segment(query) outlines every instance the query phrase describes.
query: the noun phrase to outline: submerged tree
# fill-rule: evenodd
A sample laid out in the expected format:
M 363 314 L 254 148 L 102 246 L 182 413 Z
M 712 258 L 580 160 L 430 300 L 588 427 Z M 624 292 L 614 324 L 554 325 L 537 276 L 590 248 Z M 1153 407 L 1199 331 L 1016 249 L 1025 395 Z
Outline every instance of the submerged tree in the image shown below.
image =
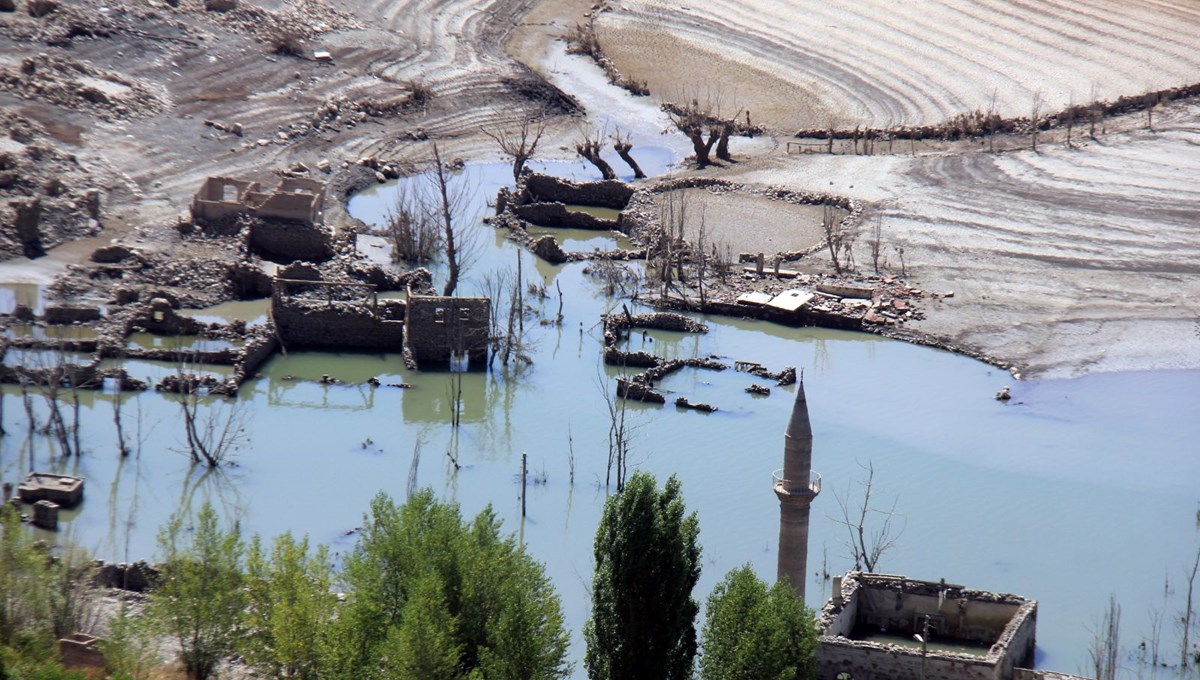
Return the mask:
M 817 676 L 816 654 L 818 634 L 813 614 L 796 595 L 791 586 L 782 580 L 768 589 L 747 564 L 732 571 L 716 587 L 707 602 L 700 666 L 700 680 L 738 680 L 756 678 L 779 680 L 814 680 Z
M 895 545 L 905 527 L 897 528 L 893 523 L 897 516 L 895 511 L 897 500 L 893 499 L 892 505 L 884 510 L 872 504 L 875 491 L 873 463 L 865 466 L 860 465 L 866 473 L 866 478 L 858 482 L 862 489 L 861 497 L 852 501 L 849 488 L 844 497 L 834 492 L 841 514 L 840 518 L 831 518 L 837 523 L 845 527 L 847 531 L 847 540 L 845 544 L 850 551 L 855 564 L 855 569 L 875 572 L 883 555 Z
M 596 536 L 594 554 L 596 564 L 592 590 L 592 614 L 583 631 L 587 645 L 585 663 L 590 680 L 645 678 L 684 680 L 691 677 L 697 648 L 695 624 L 698 606 L 691 594 L 701 570 L 697 515 L 686 513 L 679 480 L 672 476 L 660 492 L 653 476 L 646 472 L 634 473 L 622 493 L 608 497 Z
M 430 209 L 430 201 L 411 183 L 401 183 L 398 188 L 394 201 L 385 218 L 386 235 L 392 246 L 391 258 L 393 262 L 403 262 L 411 264 L 422 264 L 432 261 L 439 251 L 441 244 L 441 230 L 437 219 Z

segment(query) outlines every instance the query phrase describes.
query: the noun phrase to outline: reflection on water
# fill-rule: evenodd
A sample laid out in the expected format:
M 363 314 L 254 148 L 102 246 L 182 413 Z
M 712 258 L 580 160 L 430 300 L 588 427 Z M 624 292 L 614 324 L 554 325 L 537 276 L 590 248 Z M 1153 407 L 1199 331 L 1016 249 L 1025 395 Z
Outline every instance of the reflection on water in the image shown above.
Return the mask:
M 94 340 L 99 337 L 96 329 L 86 326 L 64 325 L 47 325 L 17 324 L 8 327 L 5 331 L 5 336 L 10 339 L 23 340 L 27 339 L 40 341 L 75 340 Z
M 163 336 L 139 332 L 128 335 L 127 346 L 132 348 L 155 349 L 168 349 L 181 352 L 215 352 L 223 350 L 239 348 L 244 345 L 244 341 L 234 341 L 196 336 Z
M 621 211 L 617 209 L 593 206 L 585 205 L 568 204 L 564 207 L 569 211 L 589 214 L 595 217 L 602 219 L 615 221 L 619 219 Z
M 234 301 L 224 303 L 204 309 L 180 309 L 179 314 L 191 317 L 203 323 L 211 323 L 228 324 L 234 321 L 243 321 L 252 326 L 265 323 L 269 312 L 270 302 L 269 299 Z
M 23 305 L 32 309 L 36 315 L 41 315 L 44 311 L 45 304 L 44 293 L 44 288 L 41 284 L 23 283 L 0 283 L 0 314 L 12 314 L 17 305 Z
M 30 369 L 43 369 L 54 368 L 66 365 L 88 365 L 94 360 L 92 355 L 79 352 L 36 348 L 21 348 L 11 347 L 4 353 L 3 365 L 11 367 L 21 366 Z
M 527 230 L 532 237 L 537 238 L 543 235 L 550 235 L 558 239 L 563 250 L 569 252 L 580 252 L 598 250 L 630 249 L 633 247 L 628 237 L 618 232 L 612 232 L 567 228 L 530 226 Z

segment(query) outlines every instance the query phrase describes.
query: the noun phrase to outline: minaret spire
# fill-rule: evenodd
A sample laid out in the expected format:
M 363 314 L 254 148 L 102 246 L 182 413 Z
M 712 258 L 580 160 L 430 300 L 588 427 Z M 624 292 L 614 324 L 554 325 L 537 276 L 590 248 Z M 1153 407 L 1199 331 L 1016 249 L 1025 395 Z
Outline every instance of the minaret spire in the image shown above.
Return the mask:
M 811 503 L 820 490 L 820 477 L 811 472 L 812 450 L 812 434 L 803 379 L 801 379 L 785 434 L 784 467 L 774 474 L 774 490 L 780 501 L 781 512 L 778 563 L 778 579 L 788 579 L 800 600 L 804 599 L 807 570 L 807 547 Z

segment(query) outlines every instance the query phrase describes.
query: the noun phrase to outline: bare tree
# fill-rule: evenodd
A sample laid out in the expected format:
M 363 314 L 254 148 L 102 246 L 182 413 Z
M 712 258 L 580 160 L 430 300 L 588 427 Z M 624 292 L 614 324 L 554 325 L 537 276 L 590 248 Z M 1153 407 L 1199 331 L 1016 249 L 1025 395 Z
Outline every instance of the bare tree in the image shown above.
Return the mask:
M 1184 609 L 1180 617 L 1181 632 L 1180 653 L 1180 671 L 1185 671 L 1189 666 L 1191 659 L 1190 641 L 1189 637 L 1194 613 L 1194 598 L 1197 575 L 1200 571 L 1200 547 L 1198 547 L 1194 561 L 1190 569 L 1185 571 L 1187 586 Z
M 469 198 L 464 191 L 450 188 L 450 174 L 442 160 L 438 145 L 435 141 L 432 145 L 434 160 L 430 174 L 436 191 L 436 214 L 442 230 L 442 241 L 448 269 L 448 278 L 443 291 L 443 296 L 452 296 L 457 288 L 462 269 L 466 267 L 469 251 L 469 241 L 456 223 L 462 216 Z
M 997 97 L 997 90 L 994 89 L 989 102 L 989 107 L 987 113 L 987 120 L 989 136 L 989 153 L 995 153 L 995 145 L 994 145 L 996 130 L 999 120 L 996 103 Z
M 245 404 L 234 397 L 223 397 L 217 394 L 220 382 L 211 375 L 198 375 L 194 372 L 195 362 L 186 353 L 180 353 L 176 360 L 176 372 L 170 385 L 170 390 L 176 393 L 182 416 L 187 451 L 193 463 L 198 464 L 202 463 L 210 468 L 217 468 L 248 439 L 247 429 L 248 419 L 245 409 Z
M 617 178 L 615 171 L 601 156 L 603 146 L 601 141 L 602 136 L 594 136 L 590 131 L 584 131 L 581 138 L 576 141 L 576 150 L 579 155 L 591 163 L 601 174 L 604 180 L 612 180 Z
M 1076 109 L 1073 99 L 1070 99 L 1067 107 L 1064 113 L 1066 129 L 1066 145 L 1069 149 L 1074 148 L 1072 141 L 1072 135 L 1075 121 Z
M 1031 141 L 1032 151 L 1037 152 L 1037 142 L 1041 119 L 1041 110 L 1043 103 L 1043 95 L 1038 91 L 1033 97 L 1031 106 L 1030 125 Z
M 735 129 L 736 116 L 732 119 L 722 119 L 714 106 L 710 102 L 702 105 L 697 98 L 693 98 L 690 104 L 685 107 L 665 103 L 662 108 L 668 115 L 675 126 L 692 141 L 697 167 L 703 169 L 711 164 L 711 157 L 715 145 L 717 148 L 717 157 L 727 161 L 731 159 L 728 149 L 728 139 Z
M 880 272 L 880 262 L 882 246 L 882 215 L 876 215 L 876 219 L 871 229 L 870 237 L 868 243 L 872 260 L 873 271 L 877 276 Z
M 827 247 L 835 273 L 840 274 L 849 267 L 848 258 L 848 248 L 852 239 L 849 231 L 840 219 L 835 208 L 829 205 L 823 206 L 822 229 Z
M 532 363 L 531 350 L 531 339 L 524 327 L 523 318 L 526 312 L 521 292 L 525 282 L 509 268 L 496 270 L 484 275 L 481 287 L 483 294 L 491 300 L 489 316 L 489 340 L 491 345 L 490 366 L 498 359 L 506 366 L 510 364 L 525 365 Z
M 896 528 L 894 521 L 897 517 L 895 510 L 898 499 L 893 499 L 892 505 L 885 510 L 873 507 L 874 481 L 873 463 L 863 466 L 860 462 L 860 466 L 866 473 L 866 479 L 858 482 L 862 489 L 861 496 L 851 505 L 852 488 L 847 487 L 845 498 L 834 492 L 841 512 L 841 518 L 831 518 L 836 523 L 845 527 L 848 531 L 846 544 L 855 563 L 855 571 L 864 569 L 868 572 L 875 572 L 883 555 L 894 546 L 902 534 L 904 527 Z
M 617 397 L 607 387 L 601 372 L 599 378 L 600 391 L 604 399 L 609 418 L 608 445 L 608 454 L 605 483 L 606 488 L 615 482 L 617 493 L 623 492 L 628 473 L 630 443 L 632 433 L 627 424 L 627 403 L 625 399 Z
M 391 258 L 393 262 L 404 262 L 414 264 L 421 264 L 433 260 L 441 245 L 441 229 L 435 214 L 431 213 L 428 199 L 419 192 L 419 186 L 411 182 L 405 182 L 398 185 L 393 204 L 386 216 L 386 234 L 392 246 Z
M 642 179 L 647 177 L 638 164 L 631 155 L 632 144 L 630 135 L 627 133 L 623 133 L 618 129 L 613 135 L 613 148 L 627 165 L 633 170 L 635 179 Z
M 544 118 L 525 117 L 517 127 L 509 130 L 500 130 L 494 131 L 486 129 L 481 130 L 496 142 L 503 154 L 512 160 L 512 166 L 514 182 L 518 182 L 527 162 L 534 157 L 545 128 Z
M 659 218 L 660 228 L 650 248 L 649 269 L 661 284 L 661 295 L 666 296 L 674 281 L 684 281 L 683 257 L 687 245 L 684 238 L 690 203 L 686 190 L 666 192 L 659 197 Z
M 1094 140 L 1096 139 L 1096 124 L 1100 114 L 1101 104 L 1099 100 L 1097 84 L 1093 83 L 1091 87 L 1090 95 L 1089 116 L 1089 137 Z
M 1093 638 L 1088 651 L 1094 674 L 1095 680 L 1115 680 L 1118 668 L 1120 615 L 1120 607 L 1116 600 L 1115 595 L 1110 595 L 1109 603 L 1096 629 L 1092 631 Z

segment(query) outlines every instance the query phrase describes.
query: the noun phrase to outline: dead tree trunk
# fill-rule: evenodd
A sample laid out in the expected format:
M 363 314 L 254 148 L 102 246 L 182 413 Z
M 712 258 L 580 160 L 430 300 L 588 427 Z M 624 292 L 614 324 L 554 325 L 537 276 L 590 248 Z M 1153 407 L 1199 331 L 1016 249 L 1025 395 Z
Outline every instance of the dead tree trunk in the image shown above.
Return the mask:
M 621 158 L 634 172 L 635 179 L 643 179 L 647 177 L 630 153 L 632 145 L 627 137 L 621 137 L 619 134 L 615 139 L 613 147 Z
M 589 162 L 599 170 L 604 180 L 613 180 L 617 178 L 616 174 L 612 168 L 601 156 L 601 144 L 599 140 L 593 139 L 589 136 L 585 136 L 583 140 L 576 143 L 576 149 L 578 154 Z
M 726 122 L 720 126 L 720 133 L 716 147 L 715 154 L 718 159 L 729 162 L 733 162 L 728 146 L 729 144 L 729 138 L 733 130 L 733 124 L 730 122 Z
M 440 205 L 440 213 L 443 229 L 443 238 L 448 269 L 448 277 L 443 296 L 452 296 L 456 289 L 460 272 L 460 266 L 455 238 L 455 231 L 453 223 L 453 211 L 448 191 L 448 179 L 445 167 L 441 160 L 438 147 L 435 142 L 433 146 L 434 162 L 434 178 L 439 193 Z

